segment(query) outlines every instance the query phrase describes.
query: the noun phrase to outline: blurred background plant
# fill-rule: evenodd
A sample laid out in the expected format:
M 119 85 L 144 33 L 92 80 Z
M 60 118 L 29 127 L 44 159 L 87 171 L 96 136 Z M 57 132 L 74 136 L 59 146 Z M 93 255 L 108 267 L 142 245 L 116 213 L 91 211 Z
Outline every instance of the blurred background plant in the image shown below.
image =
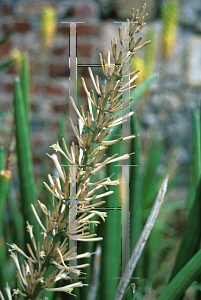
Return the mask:
M 53 40 L 55 36 L 57 27 L 56 26 L 56 21 L 57 23 L 56 16 L 56 12 L 54 8 L 50 6 L 45 7 L 47 8 L 43 8 L 43 10 L 41 14 L 41 20 L 40 31 L 41 37 L 45 46 L 45 47 L 50 48 L 53 46 Z
M 162 5 L 161 10 L 162 26 L 163 24 L 162 31 L 162 40 L 161 38 L 162 44 L 161 48 L 162 52 L 162 57 L 167 57 L 171 55 L 173 49 L 176 42 L 176 37 L 178 24 L 179 10 L 179 1 L 175 0 L 171 1 L 165 2 Z
M 187 49 L 182 50 L 180 46 L 185 35 L 185 45 L 193 38 L 185 26 L 192 29 L 194 25 L 187 25 L 187 20 L 179 21 L 184 8 L 182 2 L 180 10 L 178 1 L 161 1 L 150 29 L 148 24 L 144 40 L 152 40 L 151 44 L 144 48 L 141 57 L 135 56 L 132 61 L 133 68 L 142 70 L 138 75 L 139 92 L 142 84 L 141 100 L 135 95 L 133 108 L 136 113 L 131 122 L 131 134 L 141 134 L 133 142 L 130 149 L 132 165 L 139 165 L 130 169 L 130 193 L 135 201 L 131 201 L 130 214 L 134 216 L 130 221 L 130 248 L 132 252 L 145 223 L 165 174 L 170 175 L 167 197 L 134 274 L 139 279 L 135 279 L 135 299 L 156 299 L 168 283 L 198 250 L 200 241 L 199 204 L 195 194 L 200 176 L 200 119 L 198 109 L 201 86 L 190 86 L 187 73 L 192 74 L 187 58 L 186 64 L 181 68 L 180 57 L 192 56 L 194 52 Z M 18 120 L 26 122 L 26 128 L 22 136 L 21 144 L 12 155 L 10 170 L 13 178 L 2 172 L 0 182 L 5 179 L 9 187 L 1 190 L 1 207 L 0 212 L 3 217 L 0 256 L 1 290 L 7 281 L 14 287 L 16 281 L 14 264 L 10 259 L 5 242 L 19 244 L 24 246 L 27 241 L 25 226 L 26 216 L 32 217 L 32 213 L 24 211 L 23 197 L 18 193 L 19 183 L 16 174 L 17 163 L 22 165 L 24 156 L 20 149 L 24 149 L 28 156 L 24 163 L 27 168 L 21 167 L 19 169 L 30 172 L 29 181 L 32 187 L 27 189 L 31 194 L 24 199 L 42 199 L 48 203 L 47 196 L 40 184 L 51 170 L 44 155 L 49 145 L 62 136 L 68 136 L 69 143 L 73 138 L 72 133 L 66 132 L 66 123 L 65 115 L 59 115 L 63 111 L 68 112 L 67 94 L 68 86 L 65 76 L 69 75 L 68 65 L 64 67 L 68 57 L 68 41 L 69 27 L 57 23 L 58 31 L 56 35 L 56 11 L 60 20 L 85 21 L 86 26 L 88 17 L 92 23 L 91 29 L 78 26 L 77 36 L 78 48 L 78 63 L 90 62 L 89 57 L 95 62 L 93 54 L 89 54 L 90 36 L 93 51 L 104 44 L 100 42 L 95 46 L 97 39 L 101 41 L 101 37 L 89 32 L 95 30 L 99 21 L 96 5 L 81 7 L 72 4 L 70 9 L 59 8 L 59 1 L 49 8 L 37 3 L 39 12 L 32 10 L 31 29 L 24 33 L 17 31 L 5 34 L 0 49 L 9 42 L 18 47 L 20 42 L 23 46 L 17 48 L 30 53 L 31 67 L 30 99 L 19 105 Z M 121 257 L 120 252 L 121 212 L 118 208 L 122 204 L 117 188 L 114 194 L 107 199 L 107 210 L 109 217 L 99 230 L 104 239 L 95 259 L 91 258 L 91 265 L 87 272 L 87 281 L 92 283 L 97 298 L 95 297 L 91 287 L 81 289 L 77 296 L 81 299 L 108 299 L 114 296 L 118 281 L 112 278 L 121 276 L 120 269 Z M 30 98 L 25 91 L 29 90 L 27 80 L 28 56 L 23 53 L 22 66 L 12 69 L 16 61 L 10 51 L 1 61 L 2 78 L 1 113 L 1 170 L 5 170 L 12 136 L 12 98 L 8 92 L 3 91 L 17 73 L 22 78 L 26 71 L 26 77 L 21 81 L 24 99 Z M 194 283 L 185 295 L 191 299 L 199 299 L 200 279 L 193 278 Z M 7 13 L 6 18 L 17 15 L 26 24 L 23 14 L 26 4 L 20 1 L 14 13 Z M 120 172 L 115 167 L 107 170 L 108 177 L 113 174 L 121 178 Z M 160 70 L 159 79 L 152 80 L 146 81 L 156 70 Z M 96 251 L 97 244 L 92 243 L 86 246 L 86 251 Z M 82 98 L 83 92 L 78 87 L 78 103 Z M 86 74 L 84 67 L 78 66 L 78 73 Z M 32 155 L 34 159 L 35 179 L 33 174 Z M 164 299 L 174 299 L 172 295 L 166 295 Z M 87 55 L 79 58 L 84 51 L 88 51 Z M 122 150 L 111 149 L 112 154 Z M 44 53 L 45 64 L 43 65 L 42 57 Z M 196 27 L 197 37 L 200 29 Z M 47 50 L 41 54 L 42 47 Z M 33 17 L 37 18 L 37 27 Z M 104 23 L 99 26 L 104 30 Z M 34 77 L 37 72 L 41 77 Z M 192 115 L 190 106 L 193 102 Z M 161 20 L 156 19 L 161 14 Z M 192 245 L 192 252 L 188 247 Z M 17 116 L 14 121 L 17 125 Z M 22 173 L 20 181 L 24 178 Z M 5 23 L 2 30 L 6 29 Z M 88 43 L 82 43 L 87 39 Z M 187 239 L 190 235 L 192 240 Z M 182 71 L 187 68 L 187 72 Z

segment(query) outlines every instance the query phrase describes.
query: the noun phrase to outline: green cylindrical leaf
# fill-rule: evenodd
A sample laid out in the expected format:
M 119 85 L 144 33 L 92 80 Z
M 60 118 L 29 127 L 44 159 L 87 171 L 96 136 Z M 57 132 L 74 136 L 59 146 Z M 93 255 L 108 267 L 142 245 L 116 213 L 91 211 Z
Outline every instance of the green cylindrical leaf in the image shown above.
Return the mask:
M 4 149 L 0 149 L 0 170 L 1 170 L 5 168 L 6 156 L 6 151 Z
M 141 209 L 142 177 L 140 173 L 141 164 L 140 153 L 140 136 L 135 136 L 137 137 L 131 140 L 131 144 L 130 153 L 135 153 L 131 155 L 130 179 L 130 249 L 131 254 L 139 238 L 142 231 L 143 221 Z M 131 131 L 131 135 L 136 134 L 135 135 L 139 134 L 139 128 L 138 123 L 134 115 L 130 118 Z M 135 271 L 133 275 L 141 278 L 143 275 L 143 270 L 142 266 L 143 262 L 141 258 L 138 263 Z
M 201 200 L 200 202 L 201 196 L 201 179 L 200 179 L 197 190 L 195 199 L 190 209 L 190 211 L 188 217 L 187 222 L 183 235 L 179 250 L 177 254 L 177 255 L 174 267 L 171 275 L 170 280 L 172 280 L 176 275 L 193 256 L 198 251 L 201 239 Z
M 193 180 L 196 190 L 196 187 L 198 183 L 200 176 L 200 121 L 198 117 L 197 112 L 194 110 L 192 110 L 193 118 L 193 122 L 194 140 L 194 169 Z
M 163 148 L 162 143 L 158 143 L 156 146 L 156 141 L 153 139 L 148 155 L 148 159 L 147 160 L 145 169 L 142 175 L 143 177 L 142 186 L 143 186 L 141 198 L 142 196 L 142 199 L 141 204 L 143 209 L 150 208 L 152 207 L 162 181 L 162 180 L 158 178 L 156 180 L 156 177 L 157 169 L 161 160 Z
M 11 172 L 7 170 L 2 170 L 0 174 L 0 238 L 1 236 L 2 227 L 3 213 L 5 204 L 8 193 L 10 181 L 11 176 Z
M 158 300 L 178 300 L 182 296 L 185 291 L 198 276 L 201 272 L 201 251 L 200 249 L 182 269 L 167 286 L 162 293 L 157 299 Z
M 23 99 L 22 92 L 19 80 L 16 80 L 15 84 L 14 93 L 14 114 L 16 138 L 16 143 L 18 163 L 18 167 L 20 182 L 20 186 L 22 206 L 23 217 L 25 221 L 28 220 L 30 224 L 34 225 L 34 232 L 39 238 L 40 228 L 37 222 L 31 209 L 31 204 L 36 205 L 36 192 L 35 188 L 32 158 L 31 143 L 29 135 L 29 127 L 27 123 L 27 118 Z M 27 236 L 28 238 L 28 234 L 26 231 Z
M 24 54 L 23 55 L 23 59 L 21 73 L 21 82 L 22 92 L 24 104 L 25 112 L 27 118 L 27 122 L 29 125 L 29 110 L 30 94 L 29 96 L 30 90 L 30 78 L 29 61 L 29 57 L 27 53 L 26 53 Z
M 113 186 L 114 193 L 108 196 L 107 199 L 104 199 L 106 202 L 104 206 L 108 216 L 105 221 L 98 228 L 98 236 L 104 237 L 101 243 L 102 253 L 101 258 L 100 281 L 100 288 L 98 292 L 97 299 L 114 299 L 115 294 L 118 282 L 121 275 L 120 271 L 121 259 L 121 209 L 117 209 L 121 207 L 121 202 L 119 190 L 119 186 Z M 111 180 L 117 179 L 121 179 L 118 174 L 121 174 L 121 167 L 113 166 L 118 164 L 116 163 L 112 163 L 107 165 L 107 177 L 109 177 L 114 173 L 116 174 L 112 176 Z M 119 144 L 112 145 L 114 146 L 109 146 L 107 153 L 107 157 L 111 156 L 116 153 L 120 154 L 120 149 Z
M 92 256 L 88 258 L 84 258 L 78 261 L 81 264 L 89 263 L 90 265 L 86 268 L 84 272 L 85 274 L 82 275 L 84 279 L 82 279 L 82 282 L 88 284 L 91 282 L 92 271 L 93 263 L 93 256 Z M 94 242 L 80 242 L 80 244 L 78 244 L 78 254 L 84 253 L 88 252 L 91 253 L 93 252 Z M 75 289 L 75 290 L 77 297 L 78 300 L 85 299 L 87 299 L 87 297 L 89 290 L 89 286 L 85 286 L 81 289 Z M 94 233 L 93 227 L 92 223 L 89 230 L 90 234 Z
M 8 205 L 10 214 L 11 222 L 11 229 L 14 236 L 12 242 L 16 243 L 18 245 L 22 245 L 24 241 L 24 221 L 22 215 L 19 211 L 19 210 L 16 199 L 13 199 L 12 196 L 11 197 L 9 193 L 8 200 Z
M 137 242 L 142 230 L 141 209 L 140 210 L 141 188 L 140 163 L 140 139 L 138 135 L 137 137 L 131 140 L 131 146 L 130 153 L 135 153 L 131 155 L 130 181 L 130 242 L 131 252 L 132 252 Z M 131 116 L 131 134 L 138 134 L 139 130 L 137 122 L 135 116 Z
M 190 185 L 188 197 L 187 201 L 188 207 L 189 209 L 195 196 L 197 184 L 198 184 L 200 176 L 201 165 L 200 160 L 200 145 L 201 141 L 200 134 L 200 125 L 201 123 L 198 117 L 197 112 L 194 108 L 192 111 L 193 127 L 193 141 L 192 160 L 192 168 L 190 180 Z

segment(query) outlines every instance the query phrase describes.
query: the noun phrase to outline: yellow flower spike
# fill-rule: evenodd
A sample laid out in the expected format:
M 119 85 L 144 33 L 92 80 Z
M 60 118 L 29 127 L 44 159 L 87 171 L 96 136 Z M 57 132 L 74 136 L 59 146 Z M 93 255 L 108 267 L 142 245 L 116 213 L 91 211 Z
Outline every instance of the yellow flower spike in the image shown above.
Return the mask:
M 15 66 L 16 67 L 18 68 L 22 63 L 23 58 L 23 54 L 18 48 L 14 48 L 11 52 L 10 57 L 11 55 L 11 59 L 12 59 Z
M 41 15 L 41 24 L 40 31 L 41 35 L 43 38 L 45 47 L 50 48 L 52 47 L 54 37 L 56 33 L 57 28 L 56 21 L 56 10 L 51 6 L 44 8 Z
M 133 72 L 135 70 L 140 69 L 140 73 L 139 71 L 138 76 L 134 84 L 139 84 L 144 81 L 145 77 L 145 66 L 144 59 L 138 56 L 134 56 L 134 57 L 131 61 L 132 65 L 131 68 L 131 72 Z
M 171 1 L 163 4 L 161 9 L 162 13 L 162 21 L 163 25 L 162 34 L 162 57 L 166 57 L 170 56 L 171 53 L 173 48 L 176 41 L 176 33 L 178 21 L 179 9 L 179 4 L 178 0 L 173 0 Z

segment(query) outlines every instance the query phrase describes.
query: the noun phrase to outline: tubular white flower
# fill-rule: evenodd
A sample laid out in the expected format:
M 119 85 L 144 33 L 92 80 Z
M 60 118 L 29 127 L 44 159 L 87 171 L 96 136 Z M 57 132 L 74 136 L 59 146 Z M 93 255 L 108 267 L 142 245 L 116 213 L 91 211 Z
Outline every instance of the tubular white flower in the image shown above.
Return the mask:
M 96 192 L 96 191 L 102 187 L 103 186 L 99 185 L 96 187 L 87 194 L 87 197 L 91 196 L 92 194 Z
M 102 221 L 105 221 L 105 217 L 107 217 L 107 213 L 106 212 L 96 211 L 92 210 L 93 213 L 98 215 L 99 216 L 104 220 Z
M 106 212 L 102 212 L 91 210 L 90 211 L 91 213 L 87 216 L 83 218 L 78 222 L 80 222 L 88 220 L 96 215 L 100 216 L 103 220 L 104 221 L 105 221 L 105 217 L 107 217 L 107 213 Z
M 71 146 L 71 154 L 73 162 L 74 165 L 75 163 L 75 155 L 73 150 L 73 146 Z
M 122 86 L 120 90 L 121 91 L 128 85 L 132 83 L 138 76 L 139 75 L 135 75 L 130 81 L 129 79 L 127 83 L 124 83 L 126 84 Z
M 97 199 L 110 195 L 114 193 L 114 191 L 109 191 L 98 195 L 94 195 L 96 196 L 92 199 Z M 90 198 L 86 198 L 87 201 L 91 199 Z
M 91 213 L 91 214 L 79 220 L 78 222 L 81 223 L 84 221 L 88 220 L 96 215 L 93 213 Z
M 78 282 L 76 283 L 75 283 L 65 286 L 57 288 L 45 288 L 46 291 L 52 292 L 57 291 L 66 292 L 68 293 L 72 291 L 74 287 L 81 287 L 83 286 L 82 282 Z
M 117 143 L 123 140 L 123 138 L 118 138 L 120 139 L 106 141 L 102 141 L 100 142 L 104 145 L 112 145 Z
M 33 236 L 34 238 L 33 233 L 33 225 L 30 225 L 27 221 L 28 226 L 27 224 L 27 228 L 26 226 L 28 232 L 29 232 L 31 240 L 32 240 Z
M 110 53 L 109 49 L 107 53 L 108 61 L 108 65 L 110 68 Z
M 63 172 L 61 168 L 61 166 L 59 162 L 56 154 L 49 155 L 48 153 L 46 154 L 53 160 L 57 171 L 59 175 L 63 181 L 64 182 L 65 182 L 65 178 Z
M 92 242 L 96 241 L 100 241 L 104 239 L 101 237 L 93 238 L 89 238 L 85 237 L 87 238 L 83 237 L 71 237 L 71 240 L 84 241 L 89 242 L 90 241 L 94 241 Z
M 123 141 L 132 139 L 136 137 L 136 135 L 130 135 L 132 136 L 128 136 L 123 138 Z
M 80 166 L 81 165 L 81 161 L 83 156 L 83 151 L 80 147 L 79 161 Z
M 126 155 L 123 155 L 119 157 L 115 158 L 108 162 L 108 163 L 120 161 L 121 160 L 125 160 L 129 159 L 129 155 L 128 154 L 124 154 Z
M 33 262 L 34 264 L 35 261 L 30 257 L 25 254 L 17 245 L 13 243 L 14 244 L 9 245 L 12 247 L 12 250 L 16 250 L 17 251 L 29 260 Z
M 57 153 L 57 151 L 61 153 L 63 155 L 68 159 L 68 158 L 65 153 L 61 148 L 59 145 L 58 140 L 57 143 L 50 146 L 48 147 L 52 147 Z
M 61 211 L 62 214 L 63 212 L 66 208 L 66 204 L 62 204 Z
M 92 121 L 94 121 L 94 118 L 92 108 L 91 102 L 90 99 L 92 98 L 87 97 L 89 109 L 90 114 L 92 117 Z
M 97 167 L 98 167 L 102 165 L 102 164 L 106 165 L 104 164 L 109 164 L 109 163 L 118 161 L 123 160 L 125 160 L 129 158 L 129 155 L 127 154 L 126 154 L 122 155 L 122 156 L 110 159 L 109 158 L 104 161 L 103 163 L 99 163 L 94 166 Z M 124 138 L 123 139 L 124 141 Z
M 86 94 L 88 98 L 91 98 L 90 94 L 87 88 L 85 81 L 83 77 L 81 77 L 82 84 Z
M 5 300 L 5 299 L 0 289 L 0 296 L 1 300 Z
M 62 263 L 65 268 L 65 269 L 69 271 L 70 267 L 68 267 L 65 263 L 61 252 L 59 248 L 57 248 L 57 251 L 60 257 Z
M 81 135 L 84 125 L 84 123 L 81 118 L 78 119 L 79 127 L 79 131 L 80 135 Z
M 61 185 L 60 181 L 58 177 L 55 177 L 55 179 L 58 185 L 58 187 L 61 191 Z
M 31 207 L 34 214 L 39 224 L 44 231 L 46 234 L 47 232 L 47 231 L 43 225 L 34 207 L 32 203 L 31 206 Z
M 130 117 L 134 114 L 133 110 L 132 112 L 130 112 L 124 116 L 119 118 L 114 121 L 111 125 L 115 125 L 117 123 L 121 122 L 129 117 Z M 108 127 L 110 127 L 109 125 Z
M 43 182 L 43 184 L 50 193 L 57 198 L 61 200 L 64 198 L 60 195 L 59 196 L 56 190 L 55 191 L 55 192 L 50 188 L 46 182 Z
M 5 289 L 9 300 L 12 300 L 11 291 L 10 287 L 8 285 L 8 283 Z
M 49 215 L 47 208 L 42 202 L 39 201 L 41 200 L 37 200 L 37 202 L 40 208 L 45 215 Z
M 101 92 L 96 83 L 94 78 L 93 73 L 90 67 L 88 67 L 89 74 L 90 76 L 96 91 L 98 95 L 101 95 Z
M 84 121 L 75 103 L 73 98 L 71 97 L 73 96 L 70 96 L 70 100 L 77 114 L 84 124 Z
M 11 255 L 10 255 L 14 261 L 17 268 L 19 272 L 20 277 L 25 286 L 29 285 L 28 284 L 26 280 L 23 276 L 21 271 L 18 258 L 16 253 L 11 251 Z
M 89 257 L 92 255 L 88 252 L 81 254 L 76 256 L 76 259 L 85 258 L 85 257 Z M 69 260 L 74 260 L 74 257 L 70 257 L 70 258 L 67 259 Z
M 62 279 L 66 280 L 71 278 L 68 276 L 68 272 L 62 269 L 56 276 L 54 280 L 55 280 L 55 282 L 60 280 Z
M 24 297 L 28 297 L 27 296 L 24 292 L 23 294 L 17 287 L 17 289 L 13 289 L 13 293 L 12 298 L 14 295 L 18 295 L 19 294 Z
M 107 128 L 112 127 L 123 124 L 123 123 L 127 122 L 127 119 L 125 119 L 125 120 L 117 122 L 118 123 L 112 123 L 112 124 L 108 126 L 109 127 Z
M 119 185 L 119 180 L 118 179 L 113 181 L 110 181 L 112 180 L 108 177 L 106 182 L 104 182 L 104 185 Z

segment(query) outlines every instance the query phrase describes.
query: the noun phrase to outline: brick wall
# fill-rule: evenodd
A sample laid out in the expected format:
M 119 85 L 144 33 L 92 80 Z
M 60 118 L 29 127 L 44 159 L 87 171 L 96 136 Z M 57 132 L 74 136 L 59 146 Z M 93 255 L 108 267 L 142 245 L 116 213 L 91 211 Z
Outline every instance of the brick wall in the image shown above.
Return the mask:
M 70 21 L 85 22 L 85 24 L 77 24 L 77 60 L 78 64 L 86 64 L 99 63 L 98 58 L 98 53 L 100 49 L 99 41 L 101 24 L 99 16 L 99 8 L 94 1 L 89 1 L 84 4 L 73 1 L 61 2 L 48 2 L 57 10 L 57 33 L 51 51 L 45 52 L 39 33 L 40 23 L 40 13 L 46 2 L 18 1 L 12 6 L 10 2 L 0 3 L 1 20 L 0 35 L 7 33 L 11 30 L 16 29 L 17 31 L 10 39 L 0 47 L 0 58 L 2 62 L 9 58 L 11 50 L 16 47 L 29 53 L 31 66 L 31 97 L 30 101 L 31 109 L 32 139 L 34 164 L 36 175 L 40 173 L 41 155 L 52 150 L 48 147 L 58 139 L 58 115 L 63 112 L 68 112 L 69 102 L 69 25 L 60 23 L 63 21 Z M 13 67 L 0 74 L 0 112 L 12 111 L 13 91 L 13 86 L 14 78 L 18 73 Z M 88 71 L 87 67 L 79 67 L 77 77 L 84 76 L 89 83 Z M 85 95 L 78 81 L 78 99 Z

